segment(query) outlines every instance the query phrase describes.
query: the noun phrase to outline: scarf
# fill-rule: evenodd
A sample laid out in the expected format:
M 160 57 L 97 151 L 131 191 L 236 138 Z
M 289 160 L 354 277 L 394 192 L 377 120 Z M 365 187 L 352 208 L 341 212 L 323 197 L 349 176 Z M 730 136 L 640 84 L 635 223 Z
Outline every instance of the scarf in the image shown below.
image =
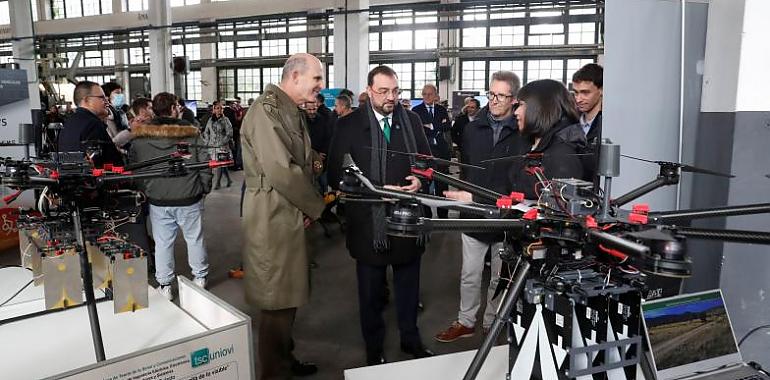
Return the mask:
M 387 153 L 388 145 L 383 132 L 371 106 L 366 105 L 370 126 L 371 152 L 369 177 L 375 185 L 385 185 L 387 178 Z M 373 226 L 373 247 L 376 252 L 384 252 L 390 249 L 386 223 L 386 205 L 382 203 L 375 203 L 371 206 Z M 395 130 L 397 124 L 403 132 L 407 153 L 417 153 L 416 142 L 412 125 L 409 116 L 400 103 L 396 102 L 392 116 L 393 122 L 391 126 L 391 131 Z M 412 166 L 415 160 L 413 156 L 409 157 Z

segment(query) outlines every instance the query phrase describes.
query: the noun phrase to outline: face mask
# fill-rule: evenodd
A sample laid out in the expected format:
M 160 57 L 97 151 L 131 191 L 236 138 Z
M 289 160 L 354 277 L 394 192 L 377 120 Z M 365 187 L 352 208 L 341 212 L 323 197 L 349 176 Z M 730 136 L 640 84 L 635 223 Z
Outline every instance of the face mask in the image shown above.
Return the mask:
M 116 108 L 121 108 L 125 103 L 125 95 L 123 94 L 114 94 L 112 100 L 112 105 Z

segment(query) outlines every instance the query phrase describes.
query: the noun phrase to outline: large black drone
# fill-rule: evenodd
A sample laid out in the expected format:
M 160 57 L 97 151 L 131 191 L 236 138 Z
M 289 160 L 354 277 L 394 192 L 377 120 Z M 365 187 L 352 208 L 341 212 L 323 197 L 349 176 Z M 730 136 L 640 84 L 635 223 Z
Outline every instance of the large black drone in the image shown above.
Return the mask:
M 524 204 L 523 193 L 502 194 L 433 170 L 437 163 L 432 157 L 416 155 L 411 172 L 427 180 L 443 182 L 473 194 L 474 199 L 485 203 L 455 201 L 429 195 L 406 193 L 373 185 L 347 155 L 341 187 L 346 202 L 385 202 L 389 204 L 388 233 L 395 236 L 416 236 L 434 231 L 481 232 L 505 232 L 504 249 L 499 254 L 504 264 L 501 279 L 508 278 L 506 293 L 491 329 L 465 375 L 464 380 L 474 380 L 504 325 L 512 323 L 513 314 L 525 321 L 531 321 L 535 305 L 540 304 L 548 311 L 565 315 L 578 314 L 578 323 L 598 331 L 594 344 L 579 349 L 573 348 L 566 337 L 561 346 L 574 354 L 594 355 L 586 367 L 580 367 L 572 360 L 557 364 L 560 379 L 589 375 L 597 378 L 610 369 L 623 368 L 628 378 L 635 378 L 637 364 L 642 360 L 642 327 L 639 310 L 641 300 L 678 294 L 681 280 L 692 275 L 692 262 L 686 251 L 686 238 L 708 239 L 744 243 L 770 244 L 770 232 L 702 229 L 677 225 L 693 219 L 764 213 L 770 212 L 770 204 L 757 204 L 706 209 L 663 212 L 651 212 L 646 204 L 635 204 L 630 211 L 620 207 L 659 187 L 676 184 L 682 171 L 719 175 L 723 174 L 677 163 L 652 161 L 662 168 L 656 179 L 615 199 L 610 199 L 611 178 L 619 175 L 620 152 L 618 145 L 602 145 L 599 174 L 605 178 L 603 194 L 595 192 L 591 183 L 574 179 L 546 179 L 541 166 L 542 155 L 529 154 L 505 159 L 523 159 L 530 173 L 538 177 L 539 189 L 537 201 Z M 431 219 L 422 216 L 423 206 L 441 207 L 475 215 L 475 219 Z M 628 339 L 613 339 L 595 325 L 603 318 L 591 316 L 591 310 L 600 312 L 606 323 L 629 326 Z M 571 327 L 552 327 L 549 334 L 569 336 Z M 606 355 L 612 348 L 624 353 L 618 362 L 612 362 Z M 515 349 L 510 349 L 509 377 L 515 360 Z M 514 348 L 517 343 L 509 327 L 508 343 Z
M 144 196 L 132 186 L 135 182 L 153 178 L 184 176 L 194 171 L 230 166 L 234 161 L 226 154 L 221 154 L 207 162 L 189 163 L 191 143 L 179 142 L 174 153 L 125 166 L 106 164 L 97 168 L 93 159 L 99 156 L 101 142 L 87 143 L 87 153 L 51 153 L 49 158 L 20 160 L 10 158 L 0 159 L 1 184 L 16 191 L 3 199 L 6 204 L 13 202 L 25 190 L 36 190 L 37 210 L 19 210 L 19 231 L 32 231 L 38 247 L 43 256 L 62 256 L 68 251 L 77 251 L 86 306 L 88 310 L 97 362 L 105 360 L 105 356 L 94 294 L 94 273 L 101 282 L 95 261 L 137 258 L 143 258 L 147 255 L 142 249 L 116 235 L 114 221 L 134 219 Z M 58 308 L 78 306 L 65 300 Z M 132 311 L 135 306 L 129 302 L 125 311 Z M 124 207 L 126 199 L 136 207 Z M 113 290 L 108 283 L 107 293 L 109 297 Z M 96 255 L 91 251 L 94 246 L 100 254 Z M 30 316 L 20 316 L 13 320 L 23 319 Z

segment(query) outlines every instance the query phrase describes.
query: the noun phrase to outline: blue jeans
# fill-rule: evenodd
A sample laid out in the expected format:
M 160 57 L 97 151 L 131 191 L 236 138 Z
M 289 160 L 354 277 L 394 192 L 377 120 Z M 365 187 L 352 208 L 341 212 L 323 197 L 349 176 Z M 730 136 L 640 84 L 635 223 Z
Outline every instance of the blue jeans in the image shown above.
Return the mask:
M 188 262 L 194 278 L 203 278 L 207 276 L 209 267 L 202 229 L 203 200 L 189 206 L 170 207 L 150 205 L 150 216 L 155 244 L 155 264 L 156 268 L 155 275 L 159 284 L 168 285 L 173 281 L 175 264 L 174 253 L 174 245 L 178 228 L 181 228 L 185 240 L 187 244 Z

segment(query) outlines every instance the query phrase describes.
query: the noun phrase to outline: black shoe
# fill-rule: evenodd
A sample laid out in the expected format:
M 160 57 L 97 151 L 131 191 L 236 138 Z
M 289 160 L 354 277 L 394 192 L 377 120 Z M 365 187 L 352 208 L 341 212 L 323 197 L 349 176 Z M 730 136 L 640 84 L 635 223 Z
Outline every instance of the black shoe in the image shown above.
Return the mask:
M 382 354 L 372 355 L 367 354 L 367 366 L 370 366 L 384 364 L 388 362 Z
M 312 375 L 318 372 L 318 367 L 314 363 L 308 362 L 301 362 L 295 359 L 292 360 L 291 368 L 292 374 L 299 377 Z
M 412 355 L 416 359 L 434 356 L 435 354 L 424 346 L 421 344 L 414 346 L 409 346 L 401 345 L 402 352 Z

